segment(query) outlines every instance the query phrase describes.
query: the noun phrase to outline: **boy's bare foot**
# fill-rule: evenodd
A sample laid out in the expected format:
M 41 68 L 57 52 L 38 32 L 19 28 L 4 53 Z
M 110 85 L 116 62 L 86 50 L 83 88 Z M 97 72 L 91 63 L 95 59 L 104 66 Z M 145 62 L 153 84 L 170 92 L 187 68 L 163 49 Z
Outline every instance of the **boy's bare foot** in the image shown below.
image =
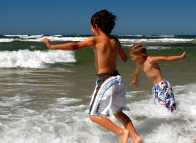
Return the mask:
M 120 136 L 120 143 L 127 143 L 128 141 L 129 133 L 130 132 L 126 129 L 123 130 L 124 133 L 121 135 Z

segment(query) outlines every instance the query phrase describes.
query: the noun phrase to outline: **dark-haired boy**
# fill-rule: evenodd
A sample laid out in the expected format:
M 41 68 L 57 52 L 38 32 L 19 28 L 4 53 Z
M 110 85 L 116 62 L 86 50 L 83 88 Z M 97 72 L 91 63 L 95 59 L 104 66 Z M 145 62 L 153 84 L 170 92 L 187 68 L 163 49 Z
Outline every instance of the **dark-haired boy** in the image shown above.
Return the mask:
M 92 47 L 94 48 L 95 60 L 95 67 L 96 65 L 98 79 L 97 80 L 95 89 L 91 100 L 90 109 L 90 119 L 105 128 L 110 130 L 116 134 L 119 138 L 121 143 L 127 143 L 129 134 L 130 134 L 134 142 L 139 143 L 143 141 L 137 134 L 131 121 L 127 115 L 122 112 L 122 110 L 128 110 L 125 94 L 126 93 L 125 86 L 123 82 L 122 78 L 118 72 L 116 65 L 117 57 L 120 57 L 122 61 L 127 62 L 127 57 L 121 47 L 120 43 L 117 38 L 110 35 L 111 32 L 115 25 L 116 16 L 106 10 L 101 10 L 93 15 L 90 22 L 91 24 L 91 29 L 94 35 L 83 41 L 79 42 L 73 42 L 62 44 L 52 44 L 51 41 L 46 38 L 42 41 L 51 49 L 70 50 L 77 50 Z M 126 129 L 121 128 L 108 119 L 109 113 L 109 109 L 112 109 L 115 117 L 123 124 Z

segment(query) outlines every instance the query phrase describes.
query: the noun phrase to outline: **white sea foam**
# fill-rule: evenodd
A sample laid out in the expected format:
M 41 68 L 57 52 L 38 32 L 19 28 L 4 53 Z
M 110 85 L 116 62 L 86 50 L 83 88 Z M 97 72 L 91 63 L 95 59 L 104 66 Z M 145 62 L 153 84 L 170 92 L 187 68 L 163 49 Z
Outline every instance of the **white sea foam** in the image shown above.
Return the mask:
M 10 114 L 4 117 L 0 116 L 0 142 L 7 143 L 41 143 L 45 142 L 50 143 L 83 143 L 84 141 L 87 143 L 91 143 L 92 141 L 96 143 L 100 143 L 104 141 L 105 143 L 116 142 L 119 139 L 112 134 L 102 130 L 99 126 L 89 120 L 87 111 L 88 105 L 72 105 L 70 108 L 70 104 L 73 104 L 82 102 L 82 99 L 64 98 L 57 98 L 56 101 L 49 103 L 50 105 L 45 109 L 37 111 L 34 109 L 27 109 L 32 106 L 26 104 L 28 97 L 23 98 L 17 94 L 17 96 L 4 98 L 3 101 L 0 101 L 0 106 L 2 102 L 12 104 L 9 102 L 13 102 L 12 106 L 9 106 L 11 110 Z M 33 98 L 37 97 L 31 97 L 28 101 L 32 100 L 31 104 L 36 104 Z M 22 102 L 19 104 L 15 104 L 13 98 L 16 100 L 20 100 Z M 6 107 L 2 106 L 1 110 Z M 64 103 L 63 100 L 68 100 Z
M 125 43 L 141 43 L 139 42 L 148 43 L 187 43 L 192 42 L 194 43 L 195 38 L 184 38 L 176 37 L 173 35 L 159 35 L 155 36 L 151 35 L 146 36 L 142 35 L 118 35 L 120 36 L 119 38 L 120 42 Z M 7 37 L 5 38 L 0 38 L 0 42 L 6 42 L 21 41 L 38 42 L 42 42 L 45 37 L 49 38 L 52 41 L 82 41 L 88 38 L 90 36 L 70 36 L 54 35 L 45 36 L 43 35 L 3 35 Z M 136 39 L 134 38 L 121 38 L 121 36 L 128 36 L 141 37 Z
M 16 40 L 12 38 L 2 38 L 4 39 L 0 39 L 0 42 L 12 42 Z
M 140 39 L 120 39 L 120 42 L 124 43 L 124 42 L 128 43 L 126 42 L 135 43 L 179 43 L 190 42 L 194 40 L 195 39 L 189 39 L 175 38 L 168 38 L 154 39 L 146 39 L 142 38 Z
M 177 113 L 171 113 L 167 110 L 161 106 L 159 105 L 154 104 L 153 100 L 151 96 L 147 96 L 150 98 L 145 100 L 137 101 L 135 102 L 130 104 L 130 107 L 132 111 L 130 114 L 131 117 L 134 117 L 134 120 L 138 120 L 140 121 L 135 121 L 136 127 L 139 131 L 140 134 L 143 135 L 144 139 L 144 143 L 158 143 L 156 142 L 162 143 L 166 142 L 173 143 L 194 143 L 196 140 L 195 133 L 196 135 L 196 104 L 195 106 L 196 98 L 196 84 L 189 84 L 191 85 L 179 86 L 172 87 L 174 88 L 175 96 L 177 104 Z M 133 96 L 135 93 L 134 91 Z M 131 94 L 133 93 L 128 93 Z
M 45 66 L 45 64 L 58 63 L 62 62 L 63 63 L 72 63 L 76 62 L 75 55 L 73 51 L 64 51 L 60 50 L 54 51 L 34 51 L 24 50 L 21 50 L 17 51 L 1 51 L 0 54 L 0 68 L 14 68 L 18 67 L 31 68 L 44 68 Z
M 154 104 L 154 101 L 150 94 L 149 96 L 146 96 L 150 98 L 141 101 L 137 101 L 131 104 L 133 110 L 132 111 L 133 115 L 138 116 L 143 116 L 155 118 L 155 117 L 159 118 L 160 117 L 162 118 L 167 117 L 165 118 L 172 117 L 180 115 L 179 116 L 183 115 L 185 118 L 192 117 L 196 117 L 196 105 L 194 104 L 196 101 L 196 97 L 195 99 L 196 93 L 196 84 L 189 84 L 191 85 L 181 86 L 177 86 L 173 87 L 177 104 L 177 113 L 172 114 L 164 108 L 161 106 Z M 133 95 L 131 96 L 138 96 L 134 94 L 138 92 L 133 91 L 135 92 L 131 93 L 133 92 L 128 93 Z
M 52 41 L 82 41 L 88 38 L 86 37 L 62 37 L 52 36 L 48 36 L 46 37 Z M 42 40 L 42 39 L 41 38 L 41 40 Z
M 8 42 L 19 41 L 34 42 L 42 42 L 45 37 L 45 36 L 41 35 L 5 35 L 6 37 L 10 37 L 8 38 L 0 38 L 0 42 Z M 46 36 L 46 37 L 52 41 L 82 41 L 86 39 L 88 37 L 73 36 L 74 37 L 69 36 L 71 37 L 62 37 L 62 35 L 54 35 L 52 36 Z
M 10 37 L 15 37 L 28 39 L 31 38 L 39 38 L 44 36 L 42 35 L 5 35 L 3 36 Z
M 171 46 L 170 46 L 148 46 L 147 49 L 161 50 L 170 49 L 174 48 L 173 49 L 175 48 Z M 179 49 L 179 48 L 178 47 L 178 49 Z
M 89 104 L 83 104 L 83 100 L 78 98 L 58 97 L 54 100 L 48 100 L 38 99 L 40 97 L 17 94 L 13 97 L 0 97 L 0 109 L 1 113 L 0 120 L 0 142 L 5 143 L 41 143 L 45 142 L 50 143 L 92 143 L 92 141 L 95 143 L 105 143 L 118 142 L 118 138 L 112 133 L 105 130 L 98 125 L 92 122 L 88 117 L 88 112 Z M 127 112 L 128 116 L 130 116 L 139 134 L 143 137 L 144 143 L 195 143 L 196 139 L 195 135 L 196 131 L 195 110 L 190 112 L 190 109 L 195 109 L 196 96 L 196 84 L 190 84 L 192 85 L 176 86 L 174 88 L 178 107 L 178 111 L 176 114 L 172 114 L 163 109 L 163 107 L 154 105 L 149 95 L 149 99 L 134 102 L 129 105 L 133 112 Z M 141 94 L 144 93 L 139 91 L 137 92 L 133 92 L 133 96 L 137 96 L 137 93 Z M 117 123 L 113 116 L 111 120 Z M 132 92 L 128 92 L 128 94 L 132 94 Z M 40 106 L 43 108 L 36 108 Z

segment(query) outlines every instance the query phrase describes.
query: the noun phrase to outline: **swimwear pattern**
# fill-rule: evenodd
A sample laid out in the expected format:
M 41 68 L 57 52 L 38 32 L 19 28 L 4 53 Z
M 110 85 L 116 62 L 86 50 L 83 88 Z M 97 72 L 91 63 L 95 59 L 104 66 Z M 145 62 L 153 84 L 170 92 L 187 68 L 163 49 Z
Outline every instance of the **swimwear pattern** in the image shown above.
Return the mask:
M 176 112 L 176 105 L 174 96 L 173 92 L 172 87 L 168 81 L 165 80 L 159 83 L 154 85 L 152 90 L 153 92 L 153 96 L 156 104 L 157 103 L 158 103 L 162 105 L 166 108 L 172 112 Z
M 97 80 L 97 86 L 95 88 L 94 92 L 92 96 L 90 107 L 90 115 L 99 115 L 107 117 L 110 116 L 110 110 L 114 113 L 112 114 L 119 112 L 123 110 L 128 111 L 130 110 L 128 106 L 127 107 L 126 94 L 126 90 L 122 77 L 118 75 L 116 76 L 112 76 L 108 78 L 105 80 L 104 78 L 102 79 L 105 75 L 101 75 L 101 77 L 100 76 L 98 82 Z M 98 84 L 98 83 L 102 83 L 100 84 Z M 98 87 L 100 88 L 97 88 Z

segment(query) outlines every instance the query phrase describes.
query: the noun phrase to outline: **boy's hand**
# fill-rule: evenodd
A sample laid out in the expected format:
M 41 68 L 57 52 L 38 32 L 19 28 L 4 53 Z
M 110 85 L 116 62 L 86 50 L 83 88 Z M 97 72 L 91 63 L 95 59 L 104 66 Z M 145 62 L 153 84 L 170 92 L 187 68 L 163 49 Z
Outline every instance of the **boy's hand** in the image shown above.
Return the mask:
M 51 48 L 52 43 L 51 42 L 48 38 L 44 38 L 43 40 L 43 44 L 44 42 L 46 44 L 48 48 Z
M 139 86 L 139 81 L 137 80 L 133 80 L 130 85 L 133 86 L 137 86 L 135 87 Z
M 183 52 L 181 56 L 183 60 L 185 57 L 186 59 L 186 52 Z

